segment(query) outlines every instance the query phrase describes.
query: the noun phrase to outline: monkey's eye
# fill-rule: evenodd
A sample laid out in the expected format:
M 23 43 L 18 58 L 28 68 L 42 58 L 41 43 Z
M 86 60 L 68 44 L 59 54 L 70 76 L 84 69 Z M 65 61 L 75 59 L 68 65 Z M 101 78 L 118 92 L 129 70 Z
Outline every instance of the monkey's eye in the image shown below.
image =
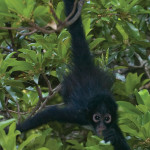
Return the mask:
M 93 117 L 93 121 L 96 123 L 100 121 L 101 120 L 101 116 L 98 112 L 97 114 L 94 114 Z
M 111 115 L 110 114 L 106 114 L 104 117 L 104 120 L 106 123 L 110 123 L 111 121 Z

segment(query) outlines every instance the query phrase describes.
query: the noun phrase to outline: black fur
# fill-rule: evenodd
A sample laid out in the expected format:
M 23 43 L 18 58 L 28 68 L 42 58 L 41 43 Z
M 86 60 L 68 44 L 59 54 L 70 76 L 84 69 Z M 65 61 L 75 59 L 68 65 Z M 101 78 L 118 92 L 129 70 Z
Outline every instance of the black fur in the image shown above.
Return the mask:
M 64 80 L 62 84 L 62 89 L 61 94 L 63 98 L 66 105 L 62 107 L 52 106 L 37 114 L 33 117 L 27 120 L 23 123 L 17 126 L 17 129 L 21 131 L 21 132 L 37 127 L 50 121 L 56 121 L 63 122 L 74 123 L 82 125 L 91 125 L 96 133 L 96 128 L 99 124 L 94 123 L 92 119 L 93 114 L 97 112 L 101 114 L 105 114 L 109 113 L 112 119 L 111 123 L 105 124 L 106 128 L 103 132 L 105 142 L 110 141 L 114 147 L 115 150 L 130 150 L 117 124 L 117 105 L 112 96 L 110 92 L 110 89 L 112 85 L 112 81 L 110 77 L 103 70 L 99 68 L 95 65 L 92 57 L 87 43 L 85 37 L 82 25 L 81 16 L 77 21 L 68 28 L 72 38 L 72 64 L 70 68 L 70 73 L 64 77 Z M 74 2 L 74 0 L 64 0 L 66 11 L 66 15 L 68 16 L 72 10 Z

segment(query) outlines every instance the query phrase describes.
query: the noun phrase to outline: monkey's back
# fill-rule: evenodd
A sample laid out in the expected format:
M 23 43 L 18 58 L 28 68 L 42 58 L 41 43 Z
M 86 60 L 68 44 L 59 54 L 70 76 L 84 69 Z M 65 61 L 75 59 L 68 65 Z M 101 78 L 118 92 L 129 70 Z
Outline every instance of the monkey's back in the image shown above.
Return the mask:
M 74 105 L 80 105 L 80 107 L 86 107 L 91 99 L 96 96 L 102 94 L 100 93 L 109 92 L 110 89 L 112 85 L 112 80 L 108 74 L 101 69 L 95 66 L 90 67 L 86 66 L 86 67 L 81 70 L 82 69 L 74 68 L 73 66 L 73 69 L 68 75 L 64 77 L 64 81 L 62 83 L 62 87 L 61 94 L 65 103 L 70 103 Z

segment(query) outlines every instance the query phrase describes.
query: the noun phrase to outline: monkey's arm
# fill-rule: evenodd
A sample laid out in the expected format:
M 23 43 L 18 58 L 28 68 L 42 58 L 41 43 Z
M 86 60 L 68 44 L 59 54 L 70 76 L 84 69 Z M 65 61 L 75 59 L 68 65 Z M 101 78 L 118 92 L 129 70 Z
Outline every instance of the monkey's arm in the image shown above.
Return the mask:
M 88 44 L 86 40 L 84 31 L 82 23 L 81 16 L 75 21 L 75 22 L 68 27 L 68 29 L 71 35 L 72 47 L 72 52 L 73 56 L 72 59 L 74 65 L 82 71 L 82 70 L 89 69 L 92 65 L 93 67 L 93 59 L 92 59 Z M 65 9 L 66 15 L 67 16 L 71 13 L 74 7 L 74 4 L 75 0 L 63 0 L 65 5 Z M 70 19 L 72 19 L 76 13 L 78 9 L 80 6 L 77 4 L 75 13 L 74 14 Z M 84 0 L 80 0 L 80 2 L 82 1 Z
M 36 128 L 37 127 L 47 123 L 51 121 L 65 122 L 72 123 L 81 124 L 85 124 L 84 117 L 82 117 L 82 115 L 78 112 L 80 111 L 76 111 L 74 108 L 70 107 L 63 107 L 53 106 L 49 106 L 51 107 L 47 108 L 41 112 L 38 113 L 34 116 L 26 120 L 22 123 L 18 125 L 16 129 L 22 132 L 32 129 Z
M 130 150 L 130 148 L 127 143 L 123 135 L 122 134 L 122 133 L 119 127 L 117 126 L 119 125 L 113 125 L 111 128 L 103 132 L 105 142 L 106 142 L 110 141 L 113 146 L 114 146 L 114 150 Z

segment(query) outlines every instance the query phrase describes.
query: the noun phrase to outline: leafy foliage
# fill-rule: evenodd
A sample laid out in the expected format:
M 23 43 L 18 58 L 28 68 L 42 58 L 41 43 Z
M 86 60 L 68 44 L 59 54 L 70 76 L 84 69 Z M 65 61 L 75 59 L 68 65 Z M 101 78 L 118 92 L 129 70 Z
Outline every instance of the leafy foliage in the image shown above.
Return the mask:
M 148 139 L 149 139 L 150 135 L 149 129 L 150 125 L 150 104 L 149 99 L 150 101 L 150 95 L 148 91 L 147 90 L 143 90 L 139 92 L 136 90 L 135 89 L 135 93 L 137 101 L 137 105 L 135 106 L 128 102 L 123 102 L 123 101 L 118 102 L 118 103 L 120 107 L 121 116 L 120 123 L 122 124 L 121 127 L 124 132 L 128 133 L 132 136 L 137 137 L 142 140 L 145 141 Z M 150 148 L 149 146 L 149 142 L 148 142 L 146 147 Z M 141 146 L 145 146 L 145 144 L 141 144 Z
M 49 105 L 61 102 L 61 98 L 57 93 L 60 88 L 59 84 L 63 79 L 63 75 L 69 71 L 67 67 L 70 62 L 70 36 L 67 30 L 63 27 L 57 30 L 61 26 L 60 22 L 65 21 L 63 2 L 59 0 L 53 0 L 51 4 L 48 0 L 0 0 L 0 91 L 0 114 L 6 117 L 0 123 L 0 146 L 5 150 L 15 149 L 24 150 L 32 149 L 43 150 L 79 149 L 90 150 L 104 149 L 111 150 L 112 148 L 109 143 L 103 143 L 103 140 L 95 136 L 90 132 L 82 128 L 70 125 L 61 125 L 57 123 L 50 123 L 50 127 L 47 125 L 23 135 L 16 140 L 16 136 L 20 134 L 18 131 L 15 131 L 15 119 L 5 120 L 9 118 L 16 118 L 16 120 L 23 120 L 28 116 L 43 108 L 43 105 L 47 102 Z M 150 124 L 150 97 L 149 93 L 150 71 L 150 37 L 149 33 L 150 29 L 150 5 L 149 0 L 142 1 L 140 0 L 92 0 L 85 3 L 82 12 L 82 17 L 86 38 L 92 53 L 95 57 L 95 62 L 105 70 L 110 72 L 114 71 L 116 79 L 112 90 L 116 99 L 118 100 L 119 108 L 119 120 L 120 126 L 129 140 L 131 148 L 135 150 L 148 150 L 150 147 L 150 134 L 149 130 Z M 10 125 L 8 135 L 4 131 L 4 127 Z

